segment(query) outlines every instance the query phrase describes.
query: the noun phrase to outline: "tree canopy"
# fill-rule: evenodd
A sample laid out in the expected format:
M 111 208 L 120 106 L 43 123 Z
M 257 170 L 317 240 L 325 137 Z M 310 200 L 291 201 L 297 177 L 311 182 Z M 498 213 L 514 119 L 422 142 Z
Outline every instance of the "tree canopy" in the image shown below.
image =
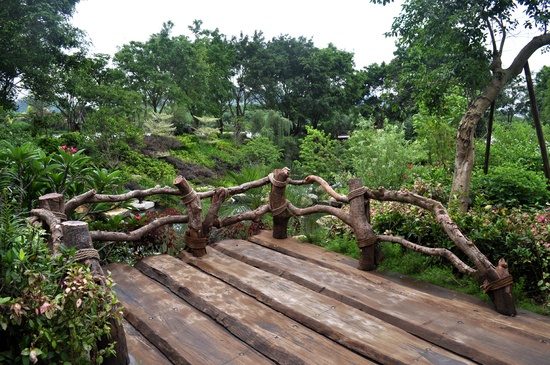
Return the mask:
M 9 109 L 14 108 L 18 90 L 23 88 L 29 90 L 38 95 L 45 93 L 50 83 L 49 75 L 52 67 L 56 65 L 63 64 L 67 56 L 67 51 L 79 48 L 84 45 L 84 37 L 82 32 L 70 24 L 70 19 L 79 0 L 39 0 L 35 1 L 3 1 L 0 7 L 0 68 L 0 106 Z

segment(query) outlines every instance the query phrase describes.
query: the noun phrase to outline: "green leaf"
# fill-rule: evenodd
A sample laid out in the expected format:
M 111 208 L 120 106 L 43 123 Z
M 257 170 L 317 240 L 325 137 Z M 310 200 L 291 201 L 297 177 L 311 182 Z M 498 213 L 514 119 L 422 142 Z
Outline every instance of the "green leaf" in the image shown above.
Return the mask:
M 19 254 L 19 258 L 22 262 L 24 260 L 25 256 L 25 252 L 21 249 L 20 248 Z

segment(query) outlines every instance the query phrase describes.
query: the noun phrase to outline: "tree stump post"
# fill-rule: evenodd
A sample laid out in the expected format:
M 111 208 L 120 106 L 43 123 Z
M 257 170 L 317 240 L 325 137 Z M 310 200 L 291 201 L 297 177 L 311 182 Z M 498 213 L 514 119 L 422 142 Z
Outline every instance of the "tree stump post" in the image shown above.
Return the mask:
M 517 313 L 512 291 L 513 277 L 509 274 L 508 265 L 502 257 L 499 261 L 497 266 L 488 270 L 481 286 L 482 290 L 489 296 L 497 312 L 504 315 L 511 316 L 515 316 Z
M 360 178 L 349 179 L 349 192 L 348 196 L 350 207 L 350 214 L 353 224 L 353 228 L 356 238 L 358 247 L 360 248 L 360 253 L 358 269 L 365 271 L 370 271 L 375 269 L 377 264 L 377 257 L 375 248 L 375 244 L 378 240 L 369 222 L 369 217 L 367 217 L 367 212 L 364 195 L 366 189 L 362 186 L 362 182 Z
M 67 217 L 64 212 L 65 206 L 65 200 L 63 194 L 55 193 L 51 193 L 40 196 L 38 199 L 39 208 L 46 211 L 50 211 L 53 215 L 52 219 L 49 221 L 50 227 L 48 227 L 50 233 L 48 236 L 48 248 L 51 249 L 54 254 L 58 253 L 62 238 L 62 234 L 61 223 L 67 220 Z
M 186 251 L 191 252 L 194 257 L 201 257 L 207 254 L 206 245 L 208 240 L 207 233 L 203 231 L 202 208 L 200 199 L 194 190 L 183 176 L 179 176 L 174 180 L 174 184 L 178 189 L 182 195 L 181 199 L 186 207 L 187 213 L 189 219 L 186 231 L 184 235 L 184 240 L 186 244 Z
M 271 183 L 271 188 L 269 196 L 269 208 L 273 217 L 273 238 L 279 239 L 283 239 L 287 238 L 287 230 L 290 217 L 292 216 L 287 209 L 289 202 L 286 198 L 286 186 L 289 181 L 290 170 L 287 166 L 282 169 L 277 169 L 268 176 Z
M 98 252 L 93 247 L 91 238 L 89 234 L 88 225 L 86 222 L 76 221 L 67 221 L 62 223 L 63 239 L 65 246 L 76 248 L 75 259 L 90 267 L 93 276 L 104 286 L 104 290 L 107 290 L 104 283 L 105 275 L 100 265 Z M 112 318 L 110 322 L 111 332 L 109 338 L 102 338 L 98 344 L 99 349 L 107 346 L 109 342 L 115 341 L 115 347 L 116 355 L 112 357 L 108 357 L 104 360 L 104 364 L 109 365 L 125 365 L 130 363 L 125 333 L 122 324 L 116 318 Z M 116 313 L 120 308 L 114 307 L 111 312 Z

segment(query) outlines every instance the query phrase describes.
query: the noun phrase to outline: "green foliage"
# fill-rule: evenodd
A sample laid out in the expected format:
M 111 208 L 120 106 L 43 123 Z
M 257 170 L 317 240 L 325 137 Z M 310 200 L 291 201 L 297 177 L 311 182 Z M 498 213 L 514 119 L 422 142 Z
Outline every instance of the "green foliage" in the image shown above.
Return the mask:
M 518 166 L 523 170 L 541 171 L 542 165 L 542 159 L 535 128 L 527 123 L 521 122 L 518 122 L 505 126 L 496 123 L 493 130 L 490 150 L 489 171 L 495 166 L 509 165 L 514 164 Z M 484 156 L 481 153 L 477 155 L 476 164 L 482 166 Z M 477 148 L 481 151 L 485 150 L 485 141 L 481 141 Z M 550 130 L 547 125 L 542 127 L 546 137 L 550 134 Z
M 6 140 L 10 142 L 15 145 L 19 145 L 32 140 L 32 126 L 26 122 L 17 120 L 13 120 L 7 124 L 0 124 L 0 140 Z
M 526 170 L 523 166 L 515 165 L 504 165 L 492 167 L 486 175 L 479 170 L 475 170 L 472 180 L 472 191 L 474 198 L 482 201 L 485 200 L 489 203 L 510 206 L 526 205 L 530 206 L 537 205 L 542 205 L 546 203 L 550 197 L 547 187 L 546 179 L 542 173 Z
M 276 165 L 281 159 L 282 155 L 281 149 L 266 137 L 260 136 L 249 140 L 238 150 L 239 158 L 238 160 L 243 162 L 244 166 L 253 166 L 257 165 L 272 166 Z
M 413 116 L 414 129 L 417 135 L 416 140 L 422 144 L 428 157 L 430 163 L 446 167 L 451 165 L 455 155 L 456 135 L 459 122 L 467 103 L 465 98 L 455 94 L 444 95 L 444 101 L 442 107 L 437 109 L 437 111 L 432 111 L 425 105 L 421 102 L 418 113 Z
M 78 151 L 72 146 L 60 146 L 57 152 L 47 155 L 40 149 L 31 143 L 27 143 L 20 146 L 14 146 L 5 141 L 0 150 L 0 168 L 10 172 L 9 179 L 6 183 L 12 192 L 12 196 L 17 202 L 20 210 L 31 210 L 40 195 L 53 192 L 63 194 L 67 197 L 78 195 L 88 190 L 95 189 L 98 193 L 115 192 L 121 182 L 117 173 L 110 173 L 106 170 L 96 168 L 91 162 L 90 157 L 86 156 L 83 149 Z
M 343 171 L 345 164 L 337 152 L 338 141 L 333 139 L 327 134 L 312 127 L 306 127 L 307 135 L 301 139 L 299 161 L 294 162 L 296 167 L 302 174 L 309 175 L 316 175 L 328 180 L 332 180 Z
M 293 123 L 288 119 L 281 116 L 278 112 L 271 110 L 267 111 L 257 110 L 250 117 L 251 132 L 256 133 L 271 140 L 279 149 L 285 148 L 286 137 L 289 136 L 292 131 Z
M 159 159 L 148 157 L 133 150 L 127 150 L 122 157 L 124 164 L 122 168 L 125 173 L 133 175 L 141 175 L 146 176 L 154 181 L 159 182 L 170 180 L 171 182 L 177 174 L 173 166 Z
M 35 95 L 45 93 L 53 85 L 49 83 L 48 74 L 53 65 L 64 63 L 68 50 L 78 49 L 82 40 L 82 33 L 71 24 L 70 17 L 73 13 L 78 0 L 40 0 L 29 2 L 5 2 L 0 9 L 0 23 L 2 27 L 0 34 L 0 52 L 2 56 L 0 60 L 0 106 L 9 109 L 14 109 L 15 101 L 20 84 L 24 84 L 26 88 L 32 90 Z
M 242 194 L 233 195 L 231 199 L 227 203 L 223 205 L 220 211 L 220 217 L 226 217 L 255 209 L 267 203 L 266 199 L 267 199 L 269 192 L 269 186 L 264 186 L 251 189 Z M 245 166 L 238 172 L 228 171 L 227 174 L 226 181 L 229 186 L 237 186 L 266 177 L 266 176 L 273 171 L 268 167 L 262 166 Z
M 0 363 L 47 363 L 100 364 L 108 356 L 112 355 L 114 343 L 101 350 L 97 348 L 97 341 L 110 334 L 109 320 L 113 315 L 120 320 L 123 314 L 111 311 L 118 303 L 114 292 L 110 290 L 113 284 L 111 279 L 107 278 L 105 282 L 107 290 L 95 281 L 89 269 L 71 260 L 74 251 L 63 251 L 59 257 L 52 257 L 45 241 L 42 237 L 43 232 L 24 224 L 23 220 L 17 217 L 7 204 L 0 199 L 1 208 L 0 245 L 1 269 L 0 278 L 0 344 Z
M 362 129 L 354 132 L 349 141 L 349 152 L 354 170 L 354 174 L 362 179 L 363 185 L 375 188 L 382 186 L 388 189 L 398 189 L 404 182 L 407 178 L 413 163 L 416 162 L 420 155 L 416 145 L 405 140 L 403 131 L 396 127 L 392 126 L 388 126 L 383 129 L 373 129 L 371 125 L 367 124 L 363 124 Z

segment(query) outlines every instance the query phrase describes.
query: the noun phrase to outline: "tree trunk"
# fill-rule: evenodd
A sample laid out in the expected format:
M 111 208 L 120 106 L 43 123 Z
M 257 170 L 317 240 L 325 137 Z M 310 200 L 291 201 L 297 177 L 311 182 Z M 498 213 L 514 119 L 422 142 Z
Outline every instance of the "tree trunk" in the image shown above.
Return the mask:
M 550 34 L 543 34 L 543 35 L 535 37 L 520 51 L 508 69 L 502 69 L 500 66 L 500 56 L 496 56 L 494 64 L 493 75 L 492 79 L 486 88 L 469 105 L 466 113 L 462 119 L 459 126 L 457 136 L 455 162 L 455 167 L 450 200 L 459 202 L 459 207 L 461 211 L 467 211 L 469 202 L 470 186 L 474 160 L 474 134 L 478 123 L 487 109 L 496 98 L 506 83 L 521 73 L 530 56 L 537 50 L 546 45 L 550 44 Z

